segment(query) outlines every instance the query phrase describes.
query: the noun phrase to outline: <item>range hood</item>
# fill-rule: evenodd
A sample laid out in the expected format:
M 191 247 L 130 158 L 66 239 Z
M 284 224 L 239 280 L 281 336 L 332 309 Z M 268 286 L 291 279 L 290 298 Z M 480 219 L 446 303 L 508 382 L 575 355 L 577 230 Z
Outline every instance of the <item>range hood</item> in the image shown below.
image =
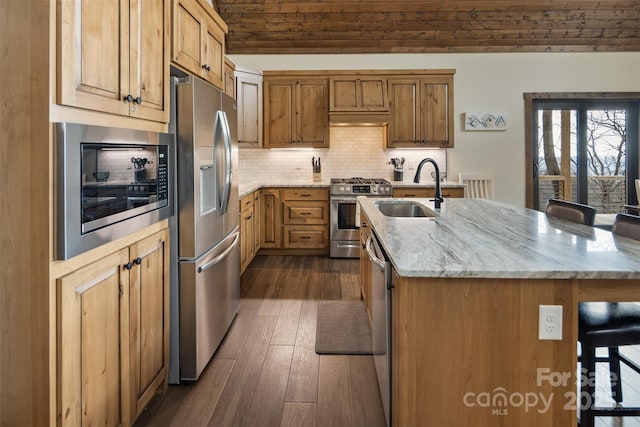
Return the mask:
M 334 127 L 341 126 L 360 126 L 383 127 L 389 124 L 389 112 L 372 112 L 368 113 L 354 112 L 338 112 L 336 113 L 330 113 L 329 118 L 329 125 Z

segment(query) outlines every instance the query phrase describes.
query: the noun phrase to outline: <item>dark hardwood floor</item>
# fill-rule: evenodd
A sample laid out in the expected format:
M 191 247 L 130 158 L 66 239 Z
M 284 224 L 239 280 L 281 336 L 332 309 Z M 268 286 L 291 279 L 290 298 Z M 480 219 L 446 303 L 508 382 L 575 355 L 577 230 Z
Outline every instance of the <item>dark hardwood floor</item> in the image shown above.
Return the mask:
M 257 256 L 241 277 L 241 307 L 225 339 L 198 381 L 188 385 L 171 385 L 164 394 L 155 397 L 135 424 L 139 426 L 381 426 L 385 425 L 372 356 L 339 356 L 319 355 L 315 353 L 315 340 L 317 305 L 319 300 L 359 300 L 359 260 L 309 256 Z
M 315 354 L 315 340 L 317 305 L 319 300 L 359 300 L 359 260 L 306 256 L 257 256 L 241 277 L 241 306 L 228 334 L 198 382 L 187 385 L 171 385 L 164 394 L 155 397 L 135 425 L 140 426 L 322 426 L 385 426 L 384 418 L 372 356 L 329 356 Z M 640 404 L 640 381 L 637 374 L 623 367 L 625 402 Z M 610 404 L 607 365 L 598 364 L 598 380 L 597 399 L 599 404 Z M 596 427 L 640 427 L 640 417 L 620 418 L 601 417 L 596 420 Z M 640 345 L 621 350 L 636 360 L 640 360 Z

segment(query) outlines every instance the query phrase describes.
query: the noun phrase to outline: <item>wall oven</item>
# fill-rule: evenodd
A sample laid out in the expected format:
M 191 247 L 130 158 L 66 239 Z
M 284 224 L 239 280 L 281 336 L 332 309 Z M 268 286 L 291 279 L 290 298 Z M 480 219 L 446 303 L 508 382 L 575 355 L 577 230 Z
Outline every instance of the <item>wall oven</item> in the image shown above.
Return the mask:
M 357 214 L 357 196 L 378 197 L 391 197 L 393 192 L 392 185 L 384 179 L 356 178 L 332 178 L 330 189 L 330 256 L 337 258 L 356 258 L 360 256 L 359 247 L 360 235 Z
M 173 143 L 169 136 L 157 133 L 59 122 L 56 126 L 56 259 L 67 259 L 168 217 L 172 214 L 172 207 L 169 184 Z

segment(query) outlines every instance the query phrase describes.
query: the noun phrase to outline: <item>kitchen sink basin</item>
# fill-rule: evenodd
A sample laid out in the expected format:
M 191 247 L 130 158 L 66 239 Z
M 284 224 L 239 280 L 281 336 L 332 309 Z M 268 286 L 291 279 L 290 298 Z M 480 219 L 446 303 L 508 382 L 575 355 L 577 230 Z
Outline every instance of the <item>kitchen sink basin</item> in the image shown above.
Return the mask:
M 438 215 L 436 212 L 416 202 L 408 201 L 378 201 L 374 204 L 383 215 L 393 217 L 437 217 Z

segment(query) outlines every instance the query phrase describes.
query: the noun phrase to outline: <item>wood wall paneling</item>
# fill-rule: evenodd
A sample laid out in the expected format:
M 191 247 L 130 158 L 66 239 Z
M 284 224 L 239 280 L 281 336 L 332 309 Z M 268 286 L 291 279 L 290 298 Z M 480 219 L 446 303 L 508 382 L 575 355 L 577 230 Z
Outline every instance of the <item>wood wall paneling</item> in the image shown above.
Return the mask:
M 48 425 L 50 413 L 49 364 L 50 338 L 49 334 L 51 289 L 49 285 L 50 233 L 49 213 L 50 209 L 49 179 L 50 127 L 48 122 L 49 106 L 49 40 L 51 3 L 43 1 L 2 1 L 0 5 L 0 42 L 2 53 L 0 64 L 4 77 L 0 83 L 0 182 L 0 344 L 0 425 Z
M 328 1 L 277 0 L 248 2 L 244 0 L 216 0 L 219 12 L 229 27 L 227 42 L 228 53 L 355 53 L 378 52 L 462 52 L 581 51 L 636 51 L 640 49 L 640 18 L 637 1 L 631 0 L 604 2 L 595 0 L 562 2 L 547 0 L 525 1 L 488 1 L 482 2 L 459 0 L 443 2 L 439 1 L 368 1 L 365 8 L 360 0 Z

